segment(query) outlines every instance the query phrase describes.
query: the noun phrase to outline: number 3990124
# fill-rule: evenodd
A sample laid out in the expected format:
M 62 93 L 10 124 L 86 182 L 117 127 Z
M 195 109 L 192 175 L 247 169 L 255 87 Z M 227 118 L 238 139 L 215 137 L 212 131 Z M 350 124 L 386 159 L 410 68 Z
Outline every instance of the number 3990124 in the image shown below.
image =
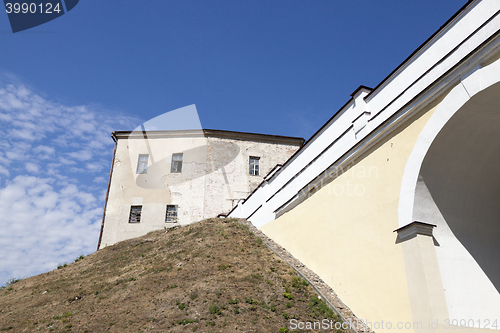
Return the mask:
M 7 14 L 14 13 L 25 13 L 23 14 L 30 13 L 34 14 L 37 13 L 46 14 L 59 13 L 62 11 L 58 2 L 54 7 L 52 3 L 47 2 L 44 7 L 43 3 L 38 4 L 34 3 L 5 3 Z

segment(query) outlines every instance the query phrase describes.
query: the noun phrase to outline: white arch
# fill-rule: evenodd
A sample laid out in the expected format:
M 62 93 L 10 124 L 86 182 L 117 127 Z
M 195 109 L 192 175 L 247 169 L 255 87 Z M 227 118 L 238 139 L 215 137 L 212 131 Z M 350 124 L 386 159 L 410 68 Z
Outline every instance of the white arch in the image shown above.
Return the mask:
M 429 120 L 420 134 L 414 147 L 407 161 L 402 180 L 398 210 L 398 218 L 400 228 L 413 222 L 413 208 L 415 197 L 415 192 L 418 178 L 423 161 L 432 143 L 440 131 L 451 118 L 472 96 L 496 83 L 500 82 L 500 59 L 485 67 L 477 69 L 464 79 L 454 88 L 450 92 L 439 105 Z
M 454 87 L 439 105 L 420 134 L 406 164 L 401 185 L 399 206 L 398 211 L 400 228 L 422 217 L 422 212 L 415 210 L 416 192 L 419 196 L 418 200 L 425 202 L 427 213 L 433 214 L 435 218 L 431 223 L 437 224 L 434 234 L 441 246 L 436 248 L 436 252 L 440 273 L 445 291 L 445 296 L 450 319 L 500 320 L 500 295 L 489 279 L 472 256 L 454 235 L 439 211 L 423 182 L 419 177 L 424 159 L 437 135 L 446 124 L 464 105 L 473 96 L 500 81 L 500 60 L 497 61 L 483 68 L 478 68 Z M 462 301 L 467 299 L 467 305 Z

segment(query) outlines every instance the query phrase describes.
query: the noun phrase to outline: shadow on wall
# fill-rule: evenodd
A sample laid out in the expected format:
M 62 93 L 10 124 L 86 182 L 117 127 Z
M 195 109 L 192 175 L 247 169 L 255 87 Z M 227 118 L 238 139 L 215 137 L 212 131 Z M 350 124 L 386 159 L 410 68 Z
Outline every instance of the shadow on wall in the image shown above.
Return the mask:
M 136 181 L 137 186 L 148 189 L 163 189 L 169 186 L 176 185 L 201 177 L 221 169 L 236 159 L 240 152 L 239 146 L 231 142 L 216 142 L 215 144 L 207 143 L 209 144 L 183 151 L 183 166 L 194 164 L 189 168 L 189 172 L 179 173 L 171 173 L 171 162 L 168 157 L 160 160 L 149 166 L 147 174 L 141 174 L 137 176 Z
M 446 123 L 433 142 L 422 164 L 421 175 L 435 203 L 452 232 L 461 243 L 474 258 L 498 291 L 500 291 L 500 174 L 499 170 L 500 162 L 500 84 L 498 83 L 474 96 Z

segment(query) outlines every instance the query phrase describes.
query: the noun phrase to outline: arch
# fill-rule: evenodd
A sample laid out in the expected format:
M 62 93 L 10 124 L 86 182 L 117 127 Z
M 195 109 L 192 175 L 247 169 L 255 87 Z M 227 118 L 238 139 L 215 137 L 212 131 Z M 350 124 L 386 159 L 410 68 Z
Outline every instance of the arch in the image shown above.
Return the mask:
M 498 60 L 488 66 L 483 68 L 477 69 L 452 89 L 439 105 L 434 113 L 420 134 L 406 164 L 402 180 L 398 212 L 399 228 L 407 225 L 413 221 L 413 206 L 418 177 L 424 158 L 432 143 L 440 131 L 452 116 L 473 96 L 479 92 L 499 82 L 500 82 L 500 60 Z
M 406 164 L 401 187 L 399 207 L 399 226 L 402 227 L 414 221 L 420 221 L 437 225 L 434 231 L 436 253 L 448 311 L 450 319 L 466 319 L 483 320 L 497 318 L 500 311 L 500 267 L 496 258 L 500 252 L 500 206 L 496 200 L 500 198 L 500 175 L 495 172 L 500 164 L 500 112 L 500 60 L 484 68 L 477 68 L 452 89 L 439 105 L 422 131 Z

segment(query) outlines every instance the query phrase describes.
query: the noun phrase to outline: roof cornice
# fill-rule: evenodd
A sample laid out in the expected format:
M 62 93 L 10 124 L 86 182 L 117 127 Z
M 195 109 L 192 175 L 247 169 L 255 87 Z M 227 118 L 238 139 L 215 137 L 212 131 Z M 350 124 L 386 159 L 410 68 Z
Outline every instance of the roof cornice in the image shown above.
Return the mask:
M 302 146 L 305 141 L 304 138 L 285 136 L 265 134 L 242 132 L 207 129 L 194 129 L 192 130 L 164 130 L 142 131 L 117 131 L 112 133 L 112 137 L 118 140 L 123 139 L 137 139 L 172 138 L 199 137 L 213 137 L 237 140 L 262 142 L 287 144 L 291 145 Z

